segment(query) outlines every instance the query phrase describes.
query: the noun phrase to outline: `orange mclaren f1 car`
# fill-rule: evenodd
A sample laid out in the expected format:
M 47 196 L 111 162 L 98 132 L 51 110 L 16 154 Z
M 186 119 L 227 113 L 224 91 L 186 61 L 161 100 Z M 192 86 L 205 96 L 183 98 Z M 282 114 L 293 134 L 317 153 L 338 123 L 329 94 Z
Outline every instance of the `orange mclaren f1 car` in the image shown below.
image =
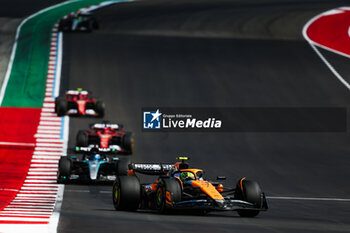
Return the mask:
M 237 211 L 240 216 L 247 217 L 254 217 L 258 215 L 260 211 L 264 211 L 268 209 L 267 201 L 257 182 L 241 178 L 237 183 L 234 189 L 226 187 L 219 181 L 214 182 L 203 179 L 203 170 L 200 169 L 190 168 L 186 157 L 179 157 L 181 161 L 174 164 L 138 164 L 118 163 L 118 175 L 113 185 L 113 203 L 116 210 L 153 209 L 163 213 L 175 210 L 197 210 L 205 213 L 211 211 Z M 159 176 L 153 184 L 140 184 L 140 181 L 136 173 Z M 226 177 L 218 177 L 218 180 L 222 180 Z

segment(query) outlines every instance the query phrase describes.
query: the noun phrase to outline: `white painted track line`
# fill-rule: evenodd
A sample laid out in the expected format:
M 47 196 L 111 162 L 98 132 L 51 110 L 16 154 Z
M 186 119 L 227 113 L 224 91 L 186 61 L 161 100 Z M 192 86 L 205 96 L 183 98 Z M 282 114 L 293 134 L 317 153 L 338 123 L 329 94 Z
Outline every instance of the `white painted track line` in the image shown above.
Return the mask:
M 350 202 L 350 198 L 342 198 L 324 197 L 297 197 L 279 196 L 268 196 L 265 198 L 269 199 L 282 200 L 291 200 L 308 201 L 328 201 L 345 202 Z
M 338 11 L 338 9 L 333 9 L 315 16 L 307 22 L 303 28 L 303 29 L 302 33 L 304 38 L 319 57 L 325 64 L 339 81 L 349 90 L 350 90 L 350 85 L 339 73 L 329 62 L 322 54 L 317 48 L 318 47 L 322 48 L 326 50 L 337 54 L 345 57 L 350 58 L 350 56 L 346 54 L 342 53 L 339 52 L 332 49 L 319 44 L 312 40 L 311 40 L 307 34 L 307 30 L 311 24 L 321 17 L 328 14 L 334 13 L 334 11 Z M 340 7 L 343 9 L 346 7 Z
M 0 142 L 0 146 L 20 146 L 29 147 L 33 147 L 36 145 L 33 143 L 28 143 L 12 142 Z
M 35 148 L 27 176 L 20 190 L 12 190 L 18 194 L 0 213 L 0 232 L 4 233 L 11 232 L 33 232 L 37 233 L 44 232 L 57 232 L 57 229 L 64 190 L 64 185 L 57 185 L 57 179 L 58 161 L 61 156 L 66 154 L 69 132 L 69 117 L 57 117 L 54 111 L 54 97 L 58 96 L 59 92 L 62 60 L 63 34 L 58 32 L 58 25 L 56 24 L 52 31 L 50 49 L 45 95 L 39 125 L 35 137 L 36 143 L 32 144 L 23 144 L 23 146 L 30 146 Z M 0 92 L 0 105 L 3 99 L 11 70 L 17 43 L 15 43 L 12 52 L 4 83 Z M 16 39 L 17 40 L 22 25 L 31 18 L 39 14 L 56 7 L 71 3 L 73 1 L 67 1 L 45 9 L 38 12 L 25 19 L 20 25 L 17 30 Z M 112 1 L 89 8 L 94 9 L 116 3 L 118 1 Z M 20 143 L 12 142 L 14 146 L 21 146 Z M 16 224 L 5 224 L 7 220 L 8 223 L 17 222 Z M 6 141 L 5 147 L 9 145 Z

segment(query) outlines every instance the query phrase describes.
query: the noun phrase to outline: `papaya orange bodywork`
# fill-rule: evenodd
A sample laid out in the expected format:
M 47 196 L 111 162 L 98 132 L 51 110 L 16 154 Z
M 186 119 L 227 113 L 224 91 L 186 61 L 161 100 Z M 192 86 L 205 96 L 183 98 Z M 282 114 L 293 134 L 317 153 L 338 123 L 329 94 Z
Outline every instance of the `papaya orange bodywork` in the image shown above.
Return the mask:
M 240 188 L 243 192 L 243 184 L 242 183 L 244 179 L 245 181 L 246 177 L 245 177 L 241 179 L 239 183 L 240 184 Z
M 203 170 L 199 169 L 181 169 L 181 171 L 186 171 L 194 173 L 196 177 L 196 180 L 192 181 L 192 186 L 194 187 L 198 187 L 200 188 L 202 192 L 206 193 L 207 195 L 213 199 L 218 200 L 224 200 L 223 196 L 222 196 L 216 188 L 216 187 L 211 184 L 210 182 L 202 180 L 198 180 L 197 173 L 199 172 L 203 173 Z
M 171 193 L 168 191 L 166 191 L 166 201 L 165 199 L 166 204 L 172 205 Z
M 136 175 L 133 170 L 127 170 L 128 175 L 131 176 L 136 176 Z
M 192 181 L 192 186 L 195 187 L 200 187 L 200 189 L 210 197 L 215 200 L 224 200 L 223 196 L 219 193 L 217 189 L 209 182 L 208 181 L 194 180 L 196 181 Z

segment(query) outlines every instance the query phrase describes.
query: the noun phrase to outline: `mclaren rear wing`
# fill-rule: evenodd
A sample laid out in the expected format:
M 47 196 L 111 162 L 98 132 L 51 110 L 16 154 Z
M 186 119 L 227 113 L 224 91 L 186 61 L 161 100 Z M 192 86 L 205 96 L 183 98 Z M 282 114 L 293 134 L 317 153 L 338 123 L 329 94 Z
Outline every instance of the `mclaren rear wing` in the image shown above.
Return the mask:
M 175 166 L 172 164 L 166 164 L 158 163 L 160 164 L 141 163 L 133 163 L 129 165 L 129 168 L 136 172 L 143 174 L 150 175 L 163 175 L 170 171 Z

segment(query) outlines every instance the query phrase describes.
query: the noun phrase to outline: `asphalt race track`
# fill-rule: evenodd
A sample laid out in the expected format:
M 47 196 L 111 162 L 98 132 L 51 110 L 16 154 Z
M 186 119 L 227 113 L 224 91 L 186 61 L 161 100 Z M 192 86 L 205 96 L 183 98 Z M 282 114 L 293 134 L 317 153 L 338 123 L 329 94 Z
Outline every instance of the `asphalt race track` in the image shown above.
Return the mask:
M 29 1 L 23 0 L 3 0 L 2 5 L 0 9 L 0 13 L 1 17 L 18 18 L 20 18 L 28 16 L 35 13 L 40 10 L 46 8 L 64 1 L 65 0 L 33 0 Z
M 151 0 L 116 5 L 100 10 L 97 14 L 101 24 L 101 29 L 92 33 L 64 33 L 63 72 L 61 90 L 80 87 L 91 90 L 107 104 L 106 120 L 125 124 L 125 128 L 134 132 L 136 146 L 133 160 L 137 162 L 173 162 L 178 154 L 191 156 L 191 163 L 206 170 L 207 177 L 213 178 L 217 175 L 226 175 L 228 184 L 233 184 L 242 176 L 258 181 L 268 197 L 270 210 L 253 219 L 241 218 L 235 213 L 212 213 L 207 216 L 186 215 L 180 214 L 164 216 L 148 212 L 116 212 L 112 205 L 110 185 L 66 185 L 58 232 L 77 232 L 331 232 L 350 232 L 349 133 L 145 133 L 141 131 L 141 107 L 176 107 L 350 107 L 350 92 L 332 74 L 302 37 L 302 27 L 312 16 L 329 9 L 346 5 L 347 1 L 327 1 L 219 0 Z M 70 147 L 74 146 L 77 130 L 85 128 L 96 119 L 90 118 L 70 118 Z M 312 198 L 341 198 L 346 200 L 318 200 Z M 350 65 L 348 60 L 334 66 Z M 309 198 L 296 200 L 288 197 Z M 343 76 L 349 74 L 344 67 Z

